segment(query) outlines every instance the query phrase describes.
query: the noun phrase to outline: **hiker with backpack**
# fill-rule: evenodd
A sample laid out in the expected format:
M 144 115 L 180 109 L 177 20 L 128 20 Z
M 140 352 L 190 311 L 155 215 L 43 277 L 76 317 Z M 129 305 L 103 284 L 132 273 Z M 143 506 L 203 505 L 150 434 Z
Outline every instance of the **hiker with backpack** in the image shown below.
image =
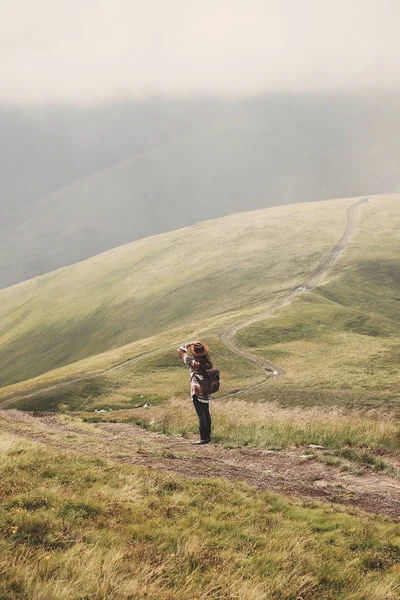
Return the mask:
M 209 355 L 209 347 L 201 341 L 197 341 L 182 345 L 177 351 L 179 355 L 190 369 L 191 391 L 191 395 L 193 402 L 199 421 L 200 439 L 193 444 L 208 444 L 211 440 L 211 418 L 209 408 L 209 403 L 211 399 L 210 394 L 219 390 L 219 370 L 214 368 L 213 364 Z

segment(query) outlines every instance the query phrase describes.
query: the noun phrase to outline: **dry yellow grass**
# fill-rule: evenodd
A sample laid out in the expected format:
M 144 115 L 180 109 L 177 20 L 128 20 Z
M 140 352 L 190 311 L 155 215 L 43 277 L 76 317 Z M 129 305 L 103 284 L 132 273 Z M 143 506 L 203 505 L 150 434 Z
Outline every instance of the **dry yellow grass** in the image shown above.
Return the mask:
M 382 410 L 341 409 L 337 407 L 323 408 L 313 408 L 295 407 L 285 408 L 273 403 L 250 403 L 239 400 L 231 400 L 220 403 L 216 400 L 211 403 L 211 412 L 214 420 L 213 438 L 227 445 L 252 445 L 264 448 L 277 449 L 318 444 L 334 449 L 346 447 L 382 450 L 399 450 L 399 424 L 393 415 Z M 117 420 L 133 420 L 151 429 L 171 434 L 191 435 L 197 428 L 196 416 L 190 400 L 174 399 L 166 405 L 118 412 L 111 417 Z
M 281 496 L 257 492 L 242 484 L 234 486 L 223 481 L 193 480 L 185 481 L 176 476 L 50 450 L 38 444 L 25 442 L 2 432 L 0 471 L 2 494 L 0 502 L 1 531 L 0 596 L 9 600 L 75 600 L 79 598 L 134 600 L 260 600 L 301 598 L 305 600 L 350 598 L 354 600 L 397 600 L 400 592 L 399 554 L 400 528 L 389 521 L 328 505 L 294 503 Z

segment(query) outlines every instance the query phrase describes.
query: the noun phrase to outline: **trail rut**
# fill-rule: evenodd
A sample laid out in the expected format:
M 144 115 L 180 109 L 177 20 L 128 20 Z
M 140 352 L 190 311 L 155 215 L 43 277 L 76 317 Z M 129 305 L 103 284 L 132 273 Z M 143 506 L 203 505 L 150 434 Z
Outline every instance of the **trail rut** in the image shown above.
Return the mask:
M 34 440 L 59 450 L 131 464 L 178 474 L 186 478 L 222 478 L 234 482 L 244 482 L 260 490 L 286 494 L 302 501 L 324 500 L 362 509 L 371 513 L 387 515 L 395 520 L 400 520 L 400 481 L 375 472 L 365 467 L 361 475 L 354 475 L 339 468 L 328 466 L 311 458 L 303 458 L 309 451 L 303 448 L 292 451 L 269 451 L 247 448 L 225 448 L 218 444 L 203 446 L 194 446 L 181 437 L 169 437 L 142 429 L 134 425 L 122 423 L 104 423 L 88 424 L 60 415 L 35 415 L 11 409 L 0 411 L 0 431 L 5 431 L 25 439 Z

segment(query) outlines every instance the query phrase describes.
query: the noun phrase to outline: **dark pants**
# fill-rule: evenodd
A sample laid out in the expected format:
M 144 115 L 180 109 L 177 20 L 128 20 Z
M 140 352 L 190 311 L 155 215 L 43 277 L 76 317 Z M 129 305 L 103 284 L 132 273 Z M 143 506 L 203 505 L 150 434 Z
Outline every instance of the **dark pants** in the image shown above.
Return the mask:
M 209 408 L 209 403 L 200 402 L 195 394 L 192 398 L 193 402 L 199 421 L 199 426 L 200 436 L 201 440 L 210 440 L 211 434 L 211 418 Z

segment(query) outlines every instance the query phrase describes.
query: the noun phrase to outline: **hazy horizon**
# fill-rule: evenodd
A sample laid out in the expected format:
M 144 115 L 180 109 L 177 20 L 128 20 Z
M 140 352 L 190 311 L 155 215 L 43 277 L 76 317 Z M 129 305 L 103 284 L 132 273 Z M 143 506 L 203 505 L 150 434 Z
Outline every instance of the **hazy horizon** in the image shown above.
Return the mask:
M 398 39 L 400 4 L 394 0 L 336 0 L 281 0 L 204 0 L 141 1 L 137 0 L 72 0 L 68 3 L 53 3 L 46 0 L 18 0 L 4 8 L 0 29 L 0 139 L 0 287 L 82 259 L 122 243 L 217 216 L 275 205 L 395 191 L 399 190 L 398 157 L 400 153 L 400 46 Z
M 397 41 L 400 4 L 395 0 L 337 0 L 334 4 L 329 0 L 283 0 L 278 3 L 271 0 L 209 0 L 199 3 L 194 0 L 173 0 L 169 2 L 129 0 L 72 0 L 68 3 L 51 3 L 46 0 L 20 0 L 6 6 L 6 16 L 0 24 L 0 74 L 2 81 L 0 102 L 8 105 L 51 104 L 74 104 L 88 106 L 121 99 L 145 99 L 155 96 L 181 98 L 194 96 L 243 97 L 277 92 L 344 91 L 374 89 L 396 89 L 400 87 L 400 46 Z

